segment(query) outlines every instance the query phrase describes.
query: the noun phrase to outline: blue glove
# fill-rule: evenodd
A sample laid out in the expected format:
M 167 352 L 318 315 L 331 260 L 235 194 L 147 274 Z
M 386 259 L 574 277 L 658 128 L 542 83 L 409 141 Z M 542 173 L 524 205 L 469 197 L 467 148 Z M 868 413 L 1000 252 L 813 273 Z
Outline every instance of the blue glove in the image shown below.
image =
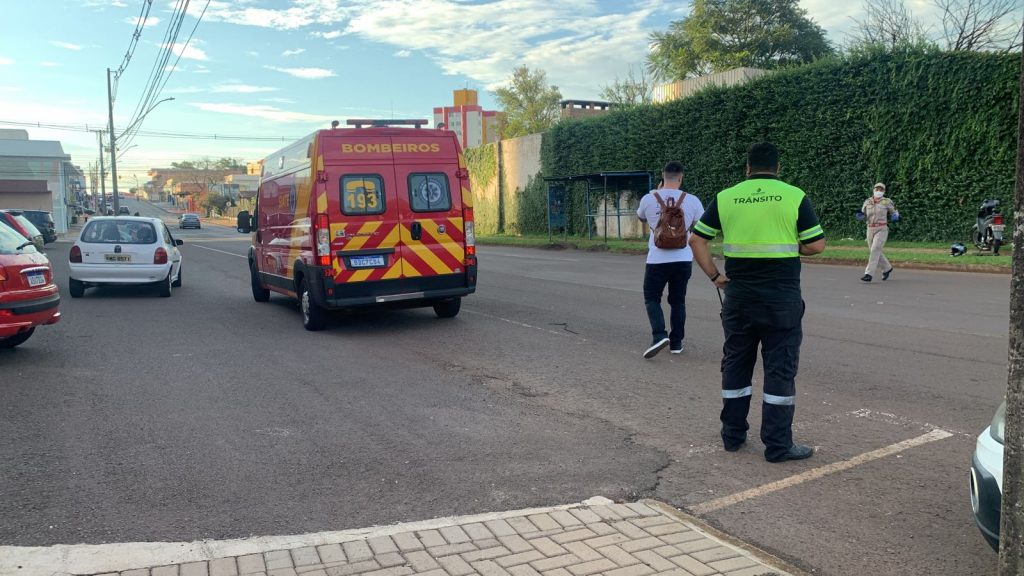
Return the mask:
M 866 218 L 865 214 L 863 211 L 859 211 L 855 213 L 855 215 L 856 219 L 862 221 Z
M 891 217 L 891 221 L 896 222 L 900 220 L 900 216 L 898 212 L 894 212 Z

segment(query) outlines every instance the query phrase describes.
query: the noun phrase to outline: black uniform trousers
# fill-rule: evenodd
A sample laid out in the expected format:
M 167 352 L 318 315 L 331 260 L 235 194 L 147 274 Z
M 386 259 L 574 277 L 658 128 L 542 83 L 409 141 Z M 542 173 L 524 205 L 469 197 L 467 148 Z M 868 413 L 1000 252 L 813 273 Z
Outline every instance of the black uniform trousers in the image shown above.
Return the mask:
M 765 459 L 774 460 L 783 456 L 793 444 L 791 428 L 795 409 L 795 377 L 797 372 L 802 333 L 803 301 L 769 303 L 726 298 L 721 315 L 725 338 L 721 370 L 723 403 L 721 415 L 722 428 L 721 435 L 726 448 L 735 447 L 745 441 L 748 428 L 747 418 L 752 392 L 752 377 L 760 345 L 764 371 L 764 401 L 762 409 L 761 439 L 765 446 Z

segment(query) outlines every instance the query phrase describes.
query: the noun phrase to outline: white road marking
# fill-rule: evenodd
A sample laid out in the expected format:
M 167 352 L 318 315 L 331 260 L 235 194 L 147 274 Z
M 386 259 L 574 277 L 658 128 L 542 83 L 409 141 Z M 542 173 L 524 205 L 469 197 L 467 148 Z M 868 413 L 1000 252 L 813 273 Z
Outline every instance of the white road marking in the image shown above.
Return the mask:
M 505 322 L 513 325 L 535 330 L 541 331 L 560 336 L 563 336 L 575 338 L 584 342 L 588 341 L 587 339 L 566 331 L 557 331 L 535 326 L 525 323 L 505 318 L 471 310 L 464 310 L 464 312 L 481 316 Z
M 42 547 L 0 546 L 0 576 L 52 576 L 56 574 L 93 574 L 208 560 L 225 557 L 264 553 L 269 551 L 347 542 L 400 533 L 435 529 L 450 526 L 545 513 L 584 506 L 606 505 L 612 503 L 608 499 L 597 496 L 580 503 L 513 511 L 488 513 L 458 517 L 446 517 L 429 520 L 360 529 L 292 535 L 267 536 L 227 540 L 205 540 L 189 542 L 144 542 L 101 544 L 58 545 Z
M 241 258 L 247 258 L 247 256 L 234 253 L 217 249 L 204 246 L 198 244 L 190 243 L 189 246 L 200 248 L 207 250 L 224 254 Z
M 486 257 L 490 256 L 494 256 L 514 258 L 534 260 L 541 260 L 565 262 L 578 262 L 578 259 L 552 257 L 532 255 L 524 255 L 495 252 L 486 249 L 482 255 Z
M 691 510 L 695 514 L 707 514 L 739 503 L 754 498 L 787 488 L 834 473 L 839 472 L 919 446 L 954 436 L 950 432 L 940 429 L 936 429 L 923 435 L 910 439 L 842 461 L 829 464 L 774 482 L 760 486 L 728 496 L 708 501 L 696 506 Z

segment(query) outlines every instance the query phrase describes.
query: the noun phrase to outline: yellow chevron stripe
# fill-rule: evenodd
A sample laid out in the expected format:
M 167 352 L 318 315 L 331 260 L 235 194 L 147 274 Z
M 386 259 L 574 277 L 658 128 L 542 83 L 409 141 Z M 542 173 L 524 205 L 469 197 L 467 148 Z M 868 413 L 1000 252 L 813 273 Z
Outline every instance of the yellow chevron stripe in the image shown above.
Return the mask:
M 464 232 L 464 220 L 461 218 L 452 218 L 448 221 L 455 226 L 460 232 Z
M 317 213 L 326 213 L 327 209 L 328 201 L 326 192 L 325 192 L 318 195 L 317 202 Z
M 366 280 L 370 275 L 373 271 L 373 269 L 362 269 L 354 273 L 348 281 L 349 282 L 361 282 Z
M 404 262 L 401 258 L 397 258 L 395 263 L 382 277 L 383 280 L 395 279 L 401 276 L 404 264 Z
M 465 256 L 463 247 L 458 243 L 451 240 L 440 242 L 440 243 L 458 262 L 462 262 Z
M 472 194 L 468 188 L 462 187 L 461 193 L 463 206 L 465 207 L 472 208 L 473 206 L 473 199 Z
M 421 272 L 413 266 L 407 262 L 403 261 L 403 276 L 407 278 L 413 278 L 422 276 Z
M 395 225 L 385 238 L 379 245 L 380 248 L 392 248 L 397 246 L 399 238 L 400 233 L 399 231 L 400 225 Z
M 379 221 L 369 222 L 362 225 L 356 236 L 353 237 L 344 247 L 345 250 L 359 250 L 371 237 L 370 235 L 378 229 L 383 223 Z
M 436 274 L 447 274 L 453 271 L 445 264 L 427 247 L 421 244 L 416 245 L 407 245 L 407 249 L 410 249 L 433 270 Z

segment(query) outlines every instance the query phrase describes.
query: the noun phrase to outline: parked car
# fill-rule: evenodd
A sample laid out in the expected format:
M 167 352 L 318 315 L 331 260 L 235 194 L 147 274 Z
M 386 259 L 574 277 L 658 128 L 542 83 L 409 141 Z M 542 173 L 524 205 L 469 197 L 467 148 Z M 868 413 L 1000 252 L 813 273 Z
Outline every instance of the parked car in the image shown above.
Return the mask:
M 52 268 L 46 256 L 38 251 L 33 244 L 11 228 L 0 226 L 0 348 L 12 348 L 21 344 L 31 337 L 37 326 L 54 324 L 60 320 L 59 304 L 60 300 L 58 288 L 54 282 Z
M 187 214 L 182 214 L 179 220 L 179 229 L 192 228 L 201 229 L 201 224 L 199 216 L 197 214 L 189 213 L 185 213 Z
M 42 234 L 23 214 L 20 210 L 0 210 L 0 224 L 4 224 L 34 243 L 36 248 L 41 252 L 45 244 L 45 240 Z
M 992 548 L 998 552 L 999 542 L 1003 474 L 1003 459 L 1006 403 L 1005 399 L 996 412 L 991 424 L 978 436 L 973 456 L 970 476 L 971 502 L 975 520 L 983 536 Z
M 160 219 L 148 217 L 99 217 L 91 218 L 83 228 L 69 255 L 70 278 L 69 283 L 69 293 L 74 298 L 82 297 L 87 287 L 105 285 L 157 285 L 161 297 L 169 297 L 173 287 L 180 287 L 182 283 L 181 269 L 183 260 L 178 248 L 183 241 L 174 239 L 169 230 Z
M 24 215 L 42 234 L 44 238 L 44 242 L 48 244 L 57 240 L 57 234 L 55 230 L 55 223 L 50 212 L 41 210 L 22 210 Z

